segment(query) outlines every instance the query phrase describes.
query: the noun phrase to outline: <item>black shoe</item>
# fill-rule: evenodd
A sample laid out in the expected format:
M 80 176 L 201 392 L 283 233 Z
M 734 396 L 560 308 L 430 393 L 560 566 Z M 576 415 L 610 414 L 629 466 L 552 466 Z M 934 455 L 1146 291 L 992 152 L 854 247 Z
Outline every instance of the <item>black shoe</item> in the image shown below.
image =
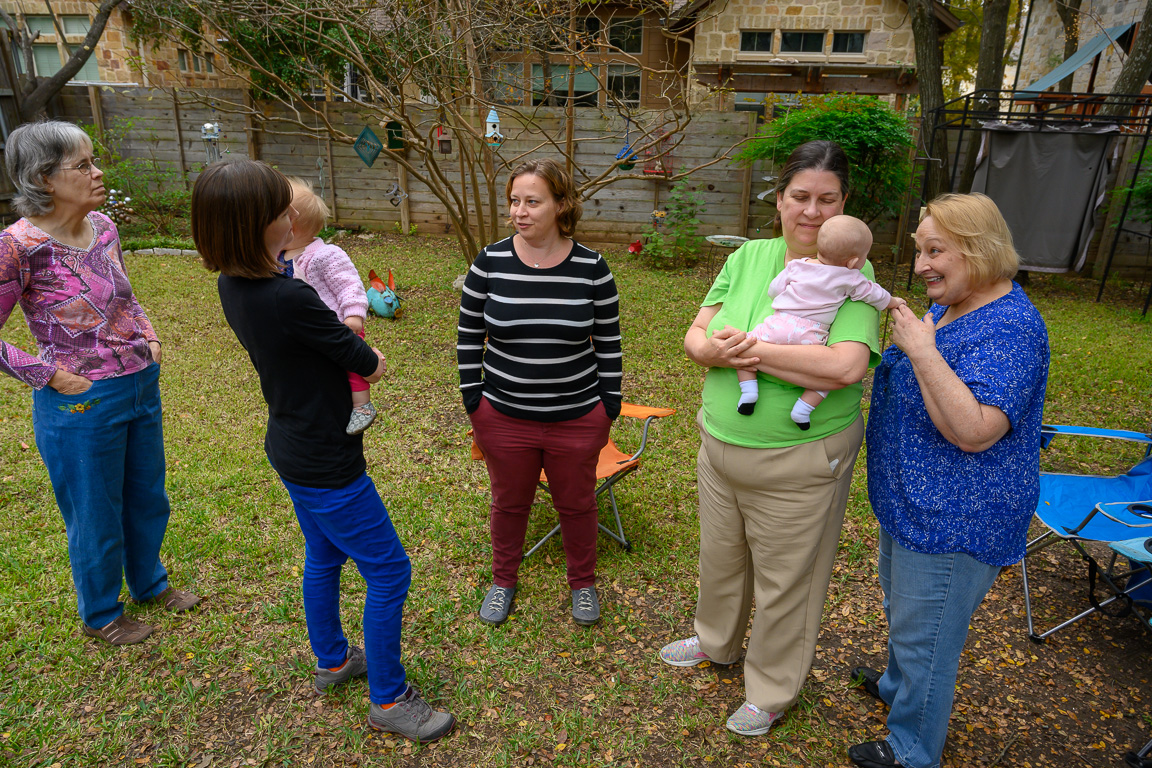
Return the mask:
M 854 764 L 863 768 L 899 768 L 901 764 L 897 761 L 891 748 L 885 740 L 854 745 L 848 749 L 848 755 Z
M 854 667 L 850 672 L 850 678 L 852 683 L 863 689 L 866 693 L 879 700 L 883 701 L 878 688 L 878 683 L 883 674 L 882 672 L 863 666 Z
M 738 404 L 738 412 L 742 415 L 753 415 L 756 405 L 756 401 Z
M 810 422 L 796 422 L 798 428 L 803 431 L 808 431 L 811 425 Z

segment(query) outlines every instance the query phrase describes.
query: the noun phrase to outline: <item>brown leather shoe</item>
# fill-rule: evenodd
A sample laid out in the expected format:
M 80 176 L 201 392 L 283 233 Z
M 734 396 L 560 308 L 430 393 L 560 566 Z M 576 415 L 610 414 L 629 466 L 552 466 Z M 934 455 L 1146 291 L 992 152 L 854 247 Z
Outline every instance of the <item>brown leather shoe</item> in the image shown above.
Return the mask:
M 169 587 L 153 599 L 159 602 L 168 610 L 174 613 L 181 613 L 190 610 L 201 602 L 202 598 L 190 592 L 176 589 L 172 587 Z
M 85 635 L 103 640 L 111 645 L 118 646 L 136 644 L 147 638 L 153 631 L 153 627 L 143 623 L 135 621 L 123 614 L 99 630 L 83 624 L 82 630 Z

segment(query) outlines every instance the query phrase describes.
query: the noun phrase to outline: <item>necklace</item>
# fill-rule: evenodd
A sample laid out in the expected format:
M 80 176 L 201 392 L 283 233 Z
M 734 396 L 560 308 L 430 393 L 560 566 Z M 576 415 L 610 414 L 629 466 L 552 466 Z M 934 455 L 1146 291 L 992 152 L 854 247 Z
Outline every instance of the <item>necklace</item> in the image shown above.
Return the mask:
M 555 245 L 541 257 L 532 259 L 533 263 L 533 267 L 538 269 L 541 268 L 541 263 L 546 262 L 553 256 L 557 249 L 557 245 Z M 566 245 L 567 241 L 562 239 L 559 244 L 561 246 Z

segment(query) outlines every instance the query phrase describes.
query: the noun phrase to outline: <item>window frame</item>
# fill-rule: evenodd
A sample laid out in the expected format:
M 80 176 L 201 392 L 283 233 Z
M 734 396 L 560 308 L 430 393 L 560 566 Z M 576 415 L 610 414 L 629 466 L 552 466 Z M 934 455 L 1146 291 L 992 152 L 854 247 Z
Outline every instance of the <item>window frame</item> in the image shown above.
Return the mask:
M 644 35 L 645 27 L 643 14 L 629 17 L 619 17 L 610 19 L 605 30 L 605 38 L 609 47 L 618 52 L 631 55 L 642 55 L 644 51 Z M 618 42 L 613 33 L 614 29 L 628 28 L 634 26 L 639 27 L 634 31 L 637 42 L 637 50 L 630 50 Z M 628 34 L 622 42 L 626 43 L 632 35 Z
M 779 49 L 779 54 L 807 55 L 808 56 L 826 54 L 827 36 L 827 32 L 818 30 L 781 30 Z M 819 39 L 819 48 L 816 50 L 804 50 L 806 42 L 801 42 L 799 50 L 790 50 L 785 48 L 785 43 L 789 35 L 798 35 L 802 36 L 802 41 Z
M 591 67 L 580 67 L 574 74 L 569 64 L 555 63 L 550 66 L 553 72 L 553 85 L 558 80 L 563 81 L 563 86 L 555 88 L 551 93 L 555 96 L 559 106 L 567 106 L 567 77 L 574 77 L 578 83 L 580 75 L 586 72 L 591 76 L 596 88 L 592 90 L 580 90 L 574 86 L 573 93 L 573 107 L 589 106 L 594 107 L 599 106 L 600 87 L 599 82 L 596 78 L 595 69 Z M 532 63 L 529 85 L 529 95 L 532 106 L 542 106 L 545 99 L 545 93 L 543 89 L 543 65 Z M 539 70 L 541 87 L 537 90 L 537 70 Z
M 640 108 L 643 97 L 643 70 L 639 65 L 624 63 L 609 63 L 606 70 L 605 87 L 606 98 L 610 95 L 620 104 L 635 108 Z M 622 81 L 635 77 L 635 98 L 627 98 L 628 87 L 621 83 L 622 87 L 618 89 L 614 87 L 614 81 Z
M 867 44 L 867 32 L 862 30 L 840 30 L 833 31 L 831 47 L 829 53 L 835 56 L 860 56 L 864 55 Z M 849 37 L 855 38 L 858 37 L 860 44 L 859 50 L 853 50 L 837 51 L 836 48 L 838 39 L 843 39 Z
M 495 76 L 486 78 L 485 86 L 491 95 L 494 102 L 511 106 L 523 105 L 529 89 L 525 88 L 524 62 L 492 62 L 488 71 Z
M 740 46 L 739 51 L 743 54 L 769 54 L 774 52 L 775 46 L 775 29 L 771 30 L 740 30 Z M 766 34 L 768 37 L 768 45 L 767 49 L 759 48 L 745 48 L 745 42 L 748 36 L 755 36 L 757 41 L 761 41 Z

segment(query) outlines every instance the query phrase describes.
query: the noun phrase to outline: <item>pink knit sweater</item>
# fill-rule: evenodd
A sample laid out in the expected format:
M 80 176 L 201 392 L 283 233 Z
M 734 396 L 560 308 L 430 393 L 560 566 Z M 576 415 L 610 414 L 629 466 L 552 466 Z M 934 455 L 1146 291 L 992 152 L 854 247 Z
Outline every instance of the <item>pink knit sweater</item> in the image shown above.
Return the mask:
M 328 244 L 316 237 L 294 261 L 294 276 L 312 286 L 326 305 L 335 312 L 342 323 L 349 316 L 367 317 L 368 304 L 366 293 L 359 275 L 346 252 L 336 246 Z

